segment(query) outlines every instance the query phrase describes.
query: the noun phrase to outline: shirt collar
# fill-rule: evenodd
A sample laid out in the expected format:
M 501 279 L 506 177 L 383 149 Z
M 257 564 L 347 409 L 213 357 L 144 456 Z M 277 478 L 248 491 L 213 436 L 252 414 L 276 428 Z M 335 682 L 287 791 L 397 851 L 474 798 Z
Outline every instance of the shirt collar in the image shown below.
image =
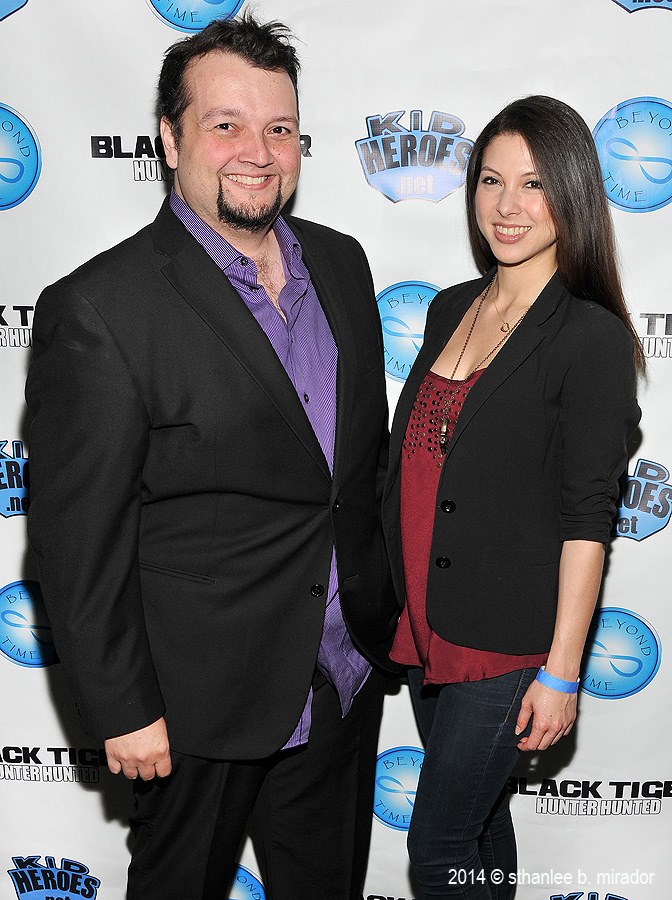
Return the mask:
M 204 248 L 222 270 L 243 258 L 243 254 L 200 218 L 177 193 L 172 187 L 169 202 L 171 209 L 187 230 Z M 294 275 L 294 265 L 302 260 L 301 246 L 283 218 L 279 215 L 272 227 L 285 263 Z

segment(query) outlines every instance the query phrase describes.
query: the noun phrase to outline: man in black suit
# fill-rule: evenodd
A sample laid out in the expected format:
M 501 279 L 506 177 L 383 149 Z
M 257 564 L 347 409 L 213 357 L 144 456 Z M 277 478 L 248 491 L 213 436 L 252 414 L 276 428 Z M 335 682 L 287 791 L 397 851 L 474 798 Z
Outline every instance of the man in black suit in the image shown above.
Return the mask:
M 369 661 L 385 663 L 390 624 L 398 608 L 388 587 L 378 516 L 387 433 L 381 334 L 368 264 L 357 241 L 322 226 L 279 214 L 297 186 L 301 159 L 296 88 L 298 64 L 284 26 L 245 19 L 217 22 L 168 50 L 159 82 L 161 133 L 175 185 L 153 224 L 45 290 L 37 306 L 27 397 L 33 416 L 31 444 L 32 494 L 29 527 L 55 639 L 86 732 L 104 738 L 110 769 L 134 780 L 136 807 L 131 820 L 136 839 L 129 875 L 130 900 L 226 898 L 242 834 L 251 812 L 257 855 L 270 899 L 360 900 L 370 834 L 376 743 L 382 700 L 382 678 Z

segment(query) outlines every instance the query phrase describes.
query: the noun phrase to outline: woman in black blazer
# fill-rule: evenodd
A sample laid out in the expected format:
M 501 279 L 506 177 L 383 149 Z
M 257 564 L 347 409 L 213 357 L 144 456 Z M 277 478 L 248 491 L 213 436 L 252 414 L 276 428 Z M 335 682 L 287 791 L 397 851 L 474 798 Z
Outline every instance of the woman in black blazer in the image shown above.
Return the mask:
M 551 97 L 529 97 L 510 104 L 488 124 L 474 145 L 467 172 L 467 214 L 472 249 L 483 278 L 438 293 L 429 310 L 424 344 L 399 400 L 391 436 L 391 462 L 384 500 L 383 516 L 398 595 L 406 598 L 391 656 L 409 667 L 409 686 L 426 749 L 409 835 L 409 856 L 427 898 L 503 899 L 512 896 L 517 865 L 515 842 L 505 785 L 520 750 L 544 750 L 570 731 L 575 719 L 580 660 L 597 596 L 618 493 L 618 479 L 627 464 L 626 441 L 641 416 L 635 397 L 635 372 L 644 367 L 641 349 L 626 309 L 616 267 L 612 227 L 591 132 L 575 111 Z

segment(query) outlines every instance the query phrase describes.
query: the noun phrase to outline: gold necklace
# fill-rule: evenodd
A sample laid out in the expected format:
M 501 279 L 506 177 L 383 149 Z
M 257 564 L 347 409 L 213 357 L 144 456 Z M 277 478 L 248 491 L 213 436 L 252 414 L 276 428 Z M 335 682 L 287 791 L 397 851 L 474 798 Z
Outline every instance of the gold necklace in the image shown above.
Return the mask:
M 484 302 L 495 280 L 496 275 L 485 289 L 479 303 L 464 343 L 449 379 L 455 386 L 447 390 L 448 395 L 444 402 L 444 406 L 441 418 L 439 441 L 440 456 L 444 456 L 447 452 L 449 415 L 452 409 L 454 399 L 460 388 L 502 345 L 520 324 L 531 307 L 526 307 L 519 319 L 510 327 L 499 329 L 505 332 L 503 336 L 497 343 L 471 370 L 463 379 L 457 380 L 454 377 L 471 338 Z
M 492 301 L 494 306 L 502 324 L 499 330 L 505 333 L 510 332 L 510 326 L 508 322 L 502 316 L 496 303 L 495 298 L 493 294 Z

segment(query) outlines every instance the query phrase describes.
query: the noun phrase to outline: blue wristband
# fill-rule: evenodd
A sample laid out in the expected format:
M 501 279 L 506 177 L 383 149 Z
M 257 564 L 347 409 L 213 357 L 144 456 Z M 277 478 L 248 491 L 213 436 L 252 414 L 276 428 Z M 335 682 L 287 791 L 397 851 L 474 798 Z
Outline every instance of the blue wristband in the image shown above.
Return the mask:
M 543 665 L 539 670 L 536 676 L 536 680 L 544 686 L 563 693 L 570 694 L 578 693 L 579 681 L 569 681 L 558 678 L 547 673 Z

